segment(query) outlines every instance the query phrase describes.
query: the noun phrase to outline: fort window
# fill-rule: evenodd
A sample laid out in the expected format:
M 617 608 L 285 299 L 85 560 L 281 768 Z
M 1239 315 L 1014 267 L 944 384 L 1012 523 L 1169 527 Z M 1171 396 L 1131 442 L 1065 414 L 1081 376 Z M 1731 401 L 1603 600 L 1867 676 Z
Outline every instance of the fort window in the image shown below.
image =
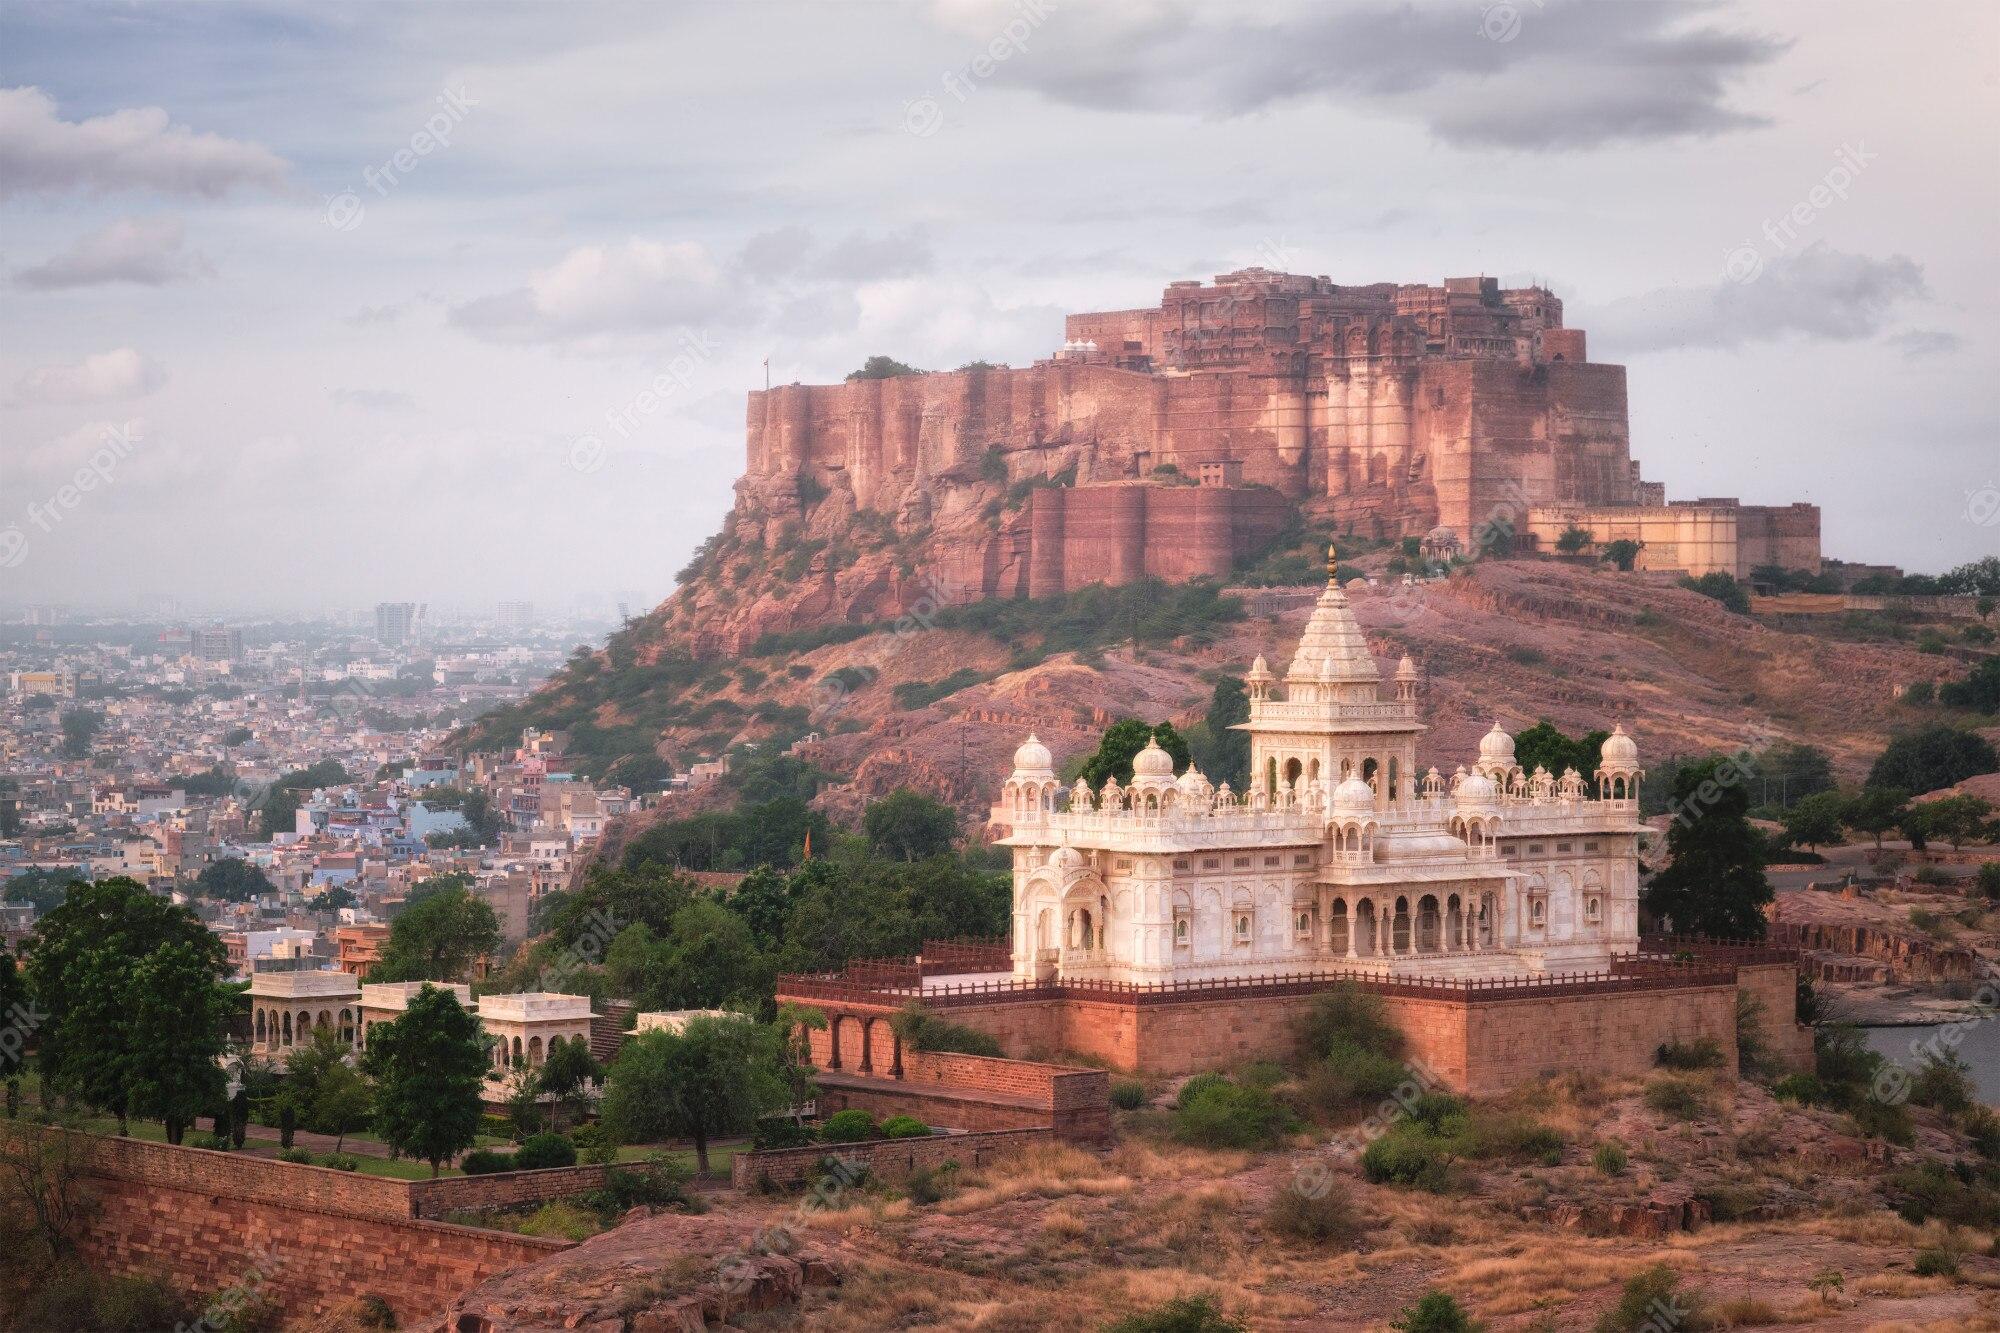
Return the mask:
M 1586 897 L 1584 917 L 1586 923 L 1595 925 L 1601 921 L 1602 913 L 1602 904 L 1600 896 L 1593 894 Z
M 1312 935 L 1312 915 L 1310 909 L 1303 909 L 1297 912 L 1296 921 L 1296 933 L 1299 939 L 1309 939 Z
M 1545 844 L 1529 844 L 1527 848 L 1527 853 L 1531 855 L 1539 855 L 1544 853 L 1545 849 Z
M 1511 844 L 1503 847 L 1502 852 L 1505 857 L 1511 858 L 1516 857 L 1519 853 L 1519 848 Z
M 1252 862 L 1252 858 L 1248 856 L 1237 856 L 1233 858 L 1233 868 L 1247 868 L 1251 866 Z
M 1246 945 L 1251 942 L 1252 932 L 1252 917 L 1250 913 L 1240 912 L 1235 915 L 1235 934 L 1236 942 L 1240 945 Z
M 1202 859 L 1202 869 L 1220 869 L 1220 857 L 1207 857 Z
M 1302 867 L 1309 866 L 1312 862 L 1312 858 L 1310 854 L 1301 852 L 1294 855 L 1294 865 Z
M 1571 852 L 1573 848 L 1573 844 L 1569 843 L 1559 843 L 1555 845 L 1558 853 L 1566 853 Z
M 1129 870 L 1131 867 L 1131 860 L 1124 858 L 1120 858 L 1115 861 L 1115 869 L 1120 870 Z
M 1600 848 L 1600 843 L 1593 841 L 1588 841 L 1584 843 L 1584 850 L 1587 852 L 1597 852 Z
M 1267 867 L 1277 867 L 1281 865 L 1282 859 L 1280 856 L 1272 855 L 1267 855 L 1264 859 L 1263 864 Z
M 1546 901 L 1540 897 L 1536 897 L 1530 900 L 1529 909 L 1529 924 L 1532 929 L 1541 929 L 1545 927 L 1546 913 Z
M 1177 912 L 1174 921 L 1174 938 L 1176 947 L 1185 948 L 1190 946 L 1191 924 L 1188 915 L 1184 912 Z
M 1186 870 L 1190 868 L 1190 861 L 1186 858 L 1177 858 L 1172 862 L 1174 870 Z

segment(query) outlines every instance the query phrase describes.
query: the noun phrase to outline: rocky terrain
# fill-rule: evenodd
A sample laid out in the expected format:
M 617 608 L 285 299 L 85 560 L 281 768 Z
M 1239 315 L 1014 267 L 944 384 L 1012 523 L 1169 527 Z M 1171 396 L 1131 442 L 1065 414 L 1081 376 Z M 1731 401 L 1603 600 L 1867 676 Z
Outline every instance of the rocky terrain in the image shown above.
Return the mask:
M 1567 1080 L 1525 1089 L 1499 1109 L 1556 1129 L 1564 1141 L 1555 1163 L 1470 1169 L 1447 1195 L 1367 1184 L 1337 1135 L 1307 1134 L 1268 1154 L 1181 1147 L 1162 1132 L 1163 1110 L 1121 1114 L 1121 1142 L 1104 1155 L 1047 1145 L 987 1169 L 924 1182 L 878 1181 L 828 1196 L 727 1196 L 701 1216 L 648 1216 L 465 1294 L 450 1314 L 481 1313 L 509 1330 L 580 1328 L 612 1333 L 701 1327 L 694 1310 L 742 1328 L 1088 1330 L 1180 1295 L 1205 1294 L 1256 1329 L 1381 1328 L 1430 1287 L 1448 1291 L 1490 1330 L 1587 1329 L 1613 1303 L 1627 1278 L 1664 1261 L 1712 1327 L 1799 1325 L 1823 1329 L 2000 1330 L 2000 1267 L 1989 1231 L 1930 1219 L 1918 1226 L 1894 1212 L 1912 1161 L 1971 1159 L 1968 1143 L 1936 1113 L 1917 1110 L 1917 1141 L 1907 1149 L 1857 1137 L 1842 1116 L 1777 1101 L 1762 1087 L 1712 1074 L 1695 1077 L 1706 1101 L 1690 1115 L 1654 1111 L 1640 1084 Z M 1303 1184 L 1346 1201 L 1347 1226 L 1323 1244 L 1293 1239 L 1275 1229 L 1272 1202 Z M 1958 1256 L 1957 1277 L 1915 1275 L 1919 1251 L 1942 1248 Z M 1615 1174 L 1593 1164 L 1597 1145 L 1621 1142 L 1630 1158 Z M 745 1246 L 775 1255 L 748 1262 Z

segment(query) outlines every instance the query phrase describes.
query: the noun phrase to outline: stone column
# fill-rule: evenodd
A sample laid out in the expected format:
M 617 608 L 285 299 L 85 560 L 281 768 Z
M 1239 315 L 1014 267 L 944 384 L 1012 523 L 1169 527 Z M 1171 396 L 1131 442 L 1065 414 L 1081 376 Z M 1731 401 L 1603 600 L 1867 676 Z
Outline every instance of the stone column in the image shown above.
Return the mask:
M 1353 902 L 1348 902 L 1347 907 L 1346 920 L 1347 926 L 1346 957 L 1351 960 L 1358 956 L 1357 948 L 1358 920 Z

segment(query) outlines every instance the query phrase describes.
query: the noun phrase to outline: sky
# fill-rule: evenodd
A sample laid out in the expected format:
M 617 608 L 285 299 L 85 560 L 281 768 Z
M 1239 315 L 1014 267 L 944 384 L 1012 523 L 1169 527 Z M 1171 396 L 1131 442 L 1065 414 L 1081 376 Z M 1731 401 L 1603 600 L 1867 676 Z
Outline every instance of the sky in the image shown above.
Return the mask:
M 166 595 L 197 608 L 312 612 L 403 599 L 468 610 L 522 598 L 555 608 L 629 589 L 650 604 L 727 511 L 743 460 L 744 392 L 772 381 L 834 381 L 876 352 L 944 369 L 978 358 L 1024 365 L 1060 345 L 1064 311 L 1153 305 L 1168 282 L 1258 264 L 1358 283 L 1486 274 L 1553 287 L 1597 359 L 1628 365 L 1633 453 L 1671 495 L 1819 503 L 1828 555 L 1932 571 L 2000 550 L 2000 246 L 2000 5 L 1977 3 L 1645 3 L 1638 0 L 1395 3 L 967 0 L 920 4 L 120 4 L 3 2 L 0 34 L 0 606 L 49 601 L 116 609 Z

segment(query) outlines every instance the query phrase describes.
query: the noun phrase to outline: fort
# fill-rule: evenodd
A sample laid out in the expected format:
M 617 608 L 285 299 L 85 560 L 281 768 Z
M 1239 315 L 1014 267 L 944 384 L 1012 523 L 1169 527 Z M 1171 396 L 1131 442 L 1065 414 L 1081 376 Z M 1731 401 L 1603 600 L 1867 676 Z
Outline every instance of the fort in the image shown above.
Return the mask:
M 1624 367 L 1589 360 L 1585 331 L 1564 326 L 1562 301 L 1544 287 L 1502 289 L 1494 278 L 1448 278 L 1441 286 L 1337 283 L 1253 267 L 1201 281 L 1172 282 L 1156 307 L 1069 315 L 1061 349 L 1028 367 L 985 366 L 824 385 L 791 384 L 749 394 L 746 474 L 739 482 L 738 520 L 772 548 L 831 499 L 834 512 L 890 514 L 905 531 L 933 528 L 956 535 L 936 556 L 954 596 L 1035 596 L 1092 583 L 1219 575 L 1302 513 L 1372 538 L 1417 536 L 1468 549 L 1499 524 L 1530 548 L 1549 548 L 1567 527 L 1583 527 L 1599 545 L 1626 537 L 1643 543 L 1640 567 L 1745 576 L 1760 564 L 1819 571 L 1819 512 L 1809 504 L 1763 507 L 1721 497 L 1668 503 L 1663 484 L 1645 481 L 1632 454 Z M 987 498 L 1005 487 L 1007 509 Z

